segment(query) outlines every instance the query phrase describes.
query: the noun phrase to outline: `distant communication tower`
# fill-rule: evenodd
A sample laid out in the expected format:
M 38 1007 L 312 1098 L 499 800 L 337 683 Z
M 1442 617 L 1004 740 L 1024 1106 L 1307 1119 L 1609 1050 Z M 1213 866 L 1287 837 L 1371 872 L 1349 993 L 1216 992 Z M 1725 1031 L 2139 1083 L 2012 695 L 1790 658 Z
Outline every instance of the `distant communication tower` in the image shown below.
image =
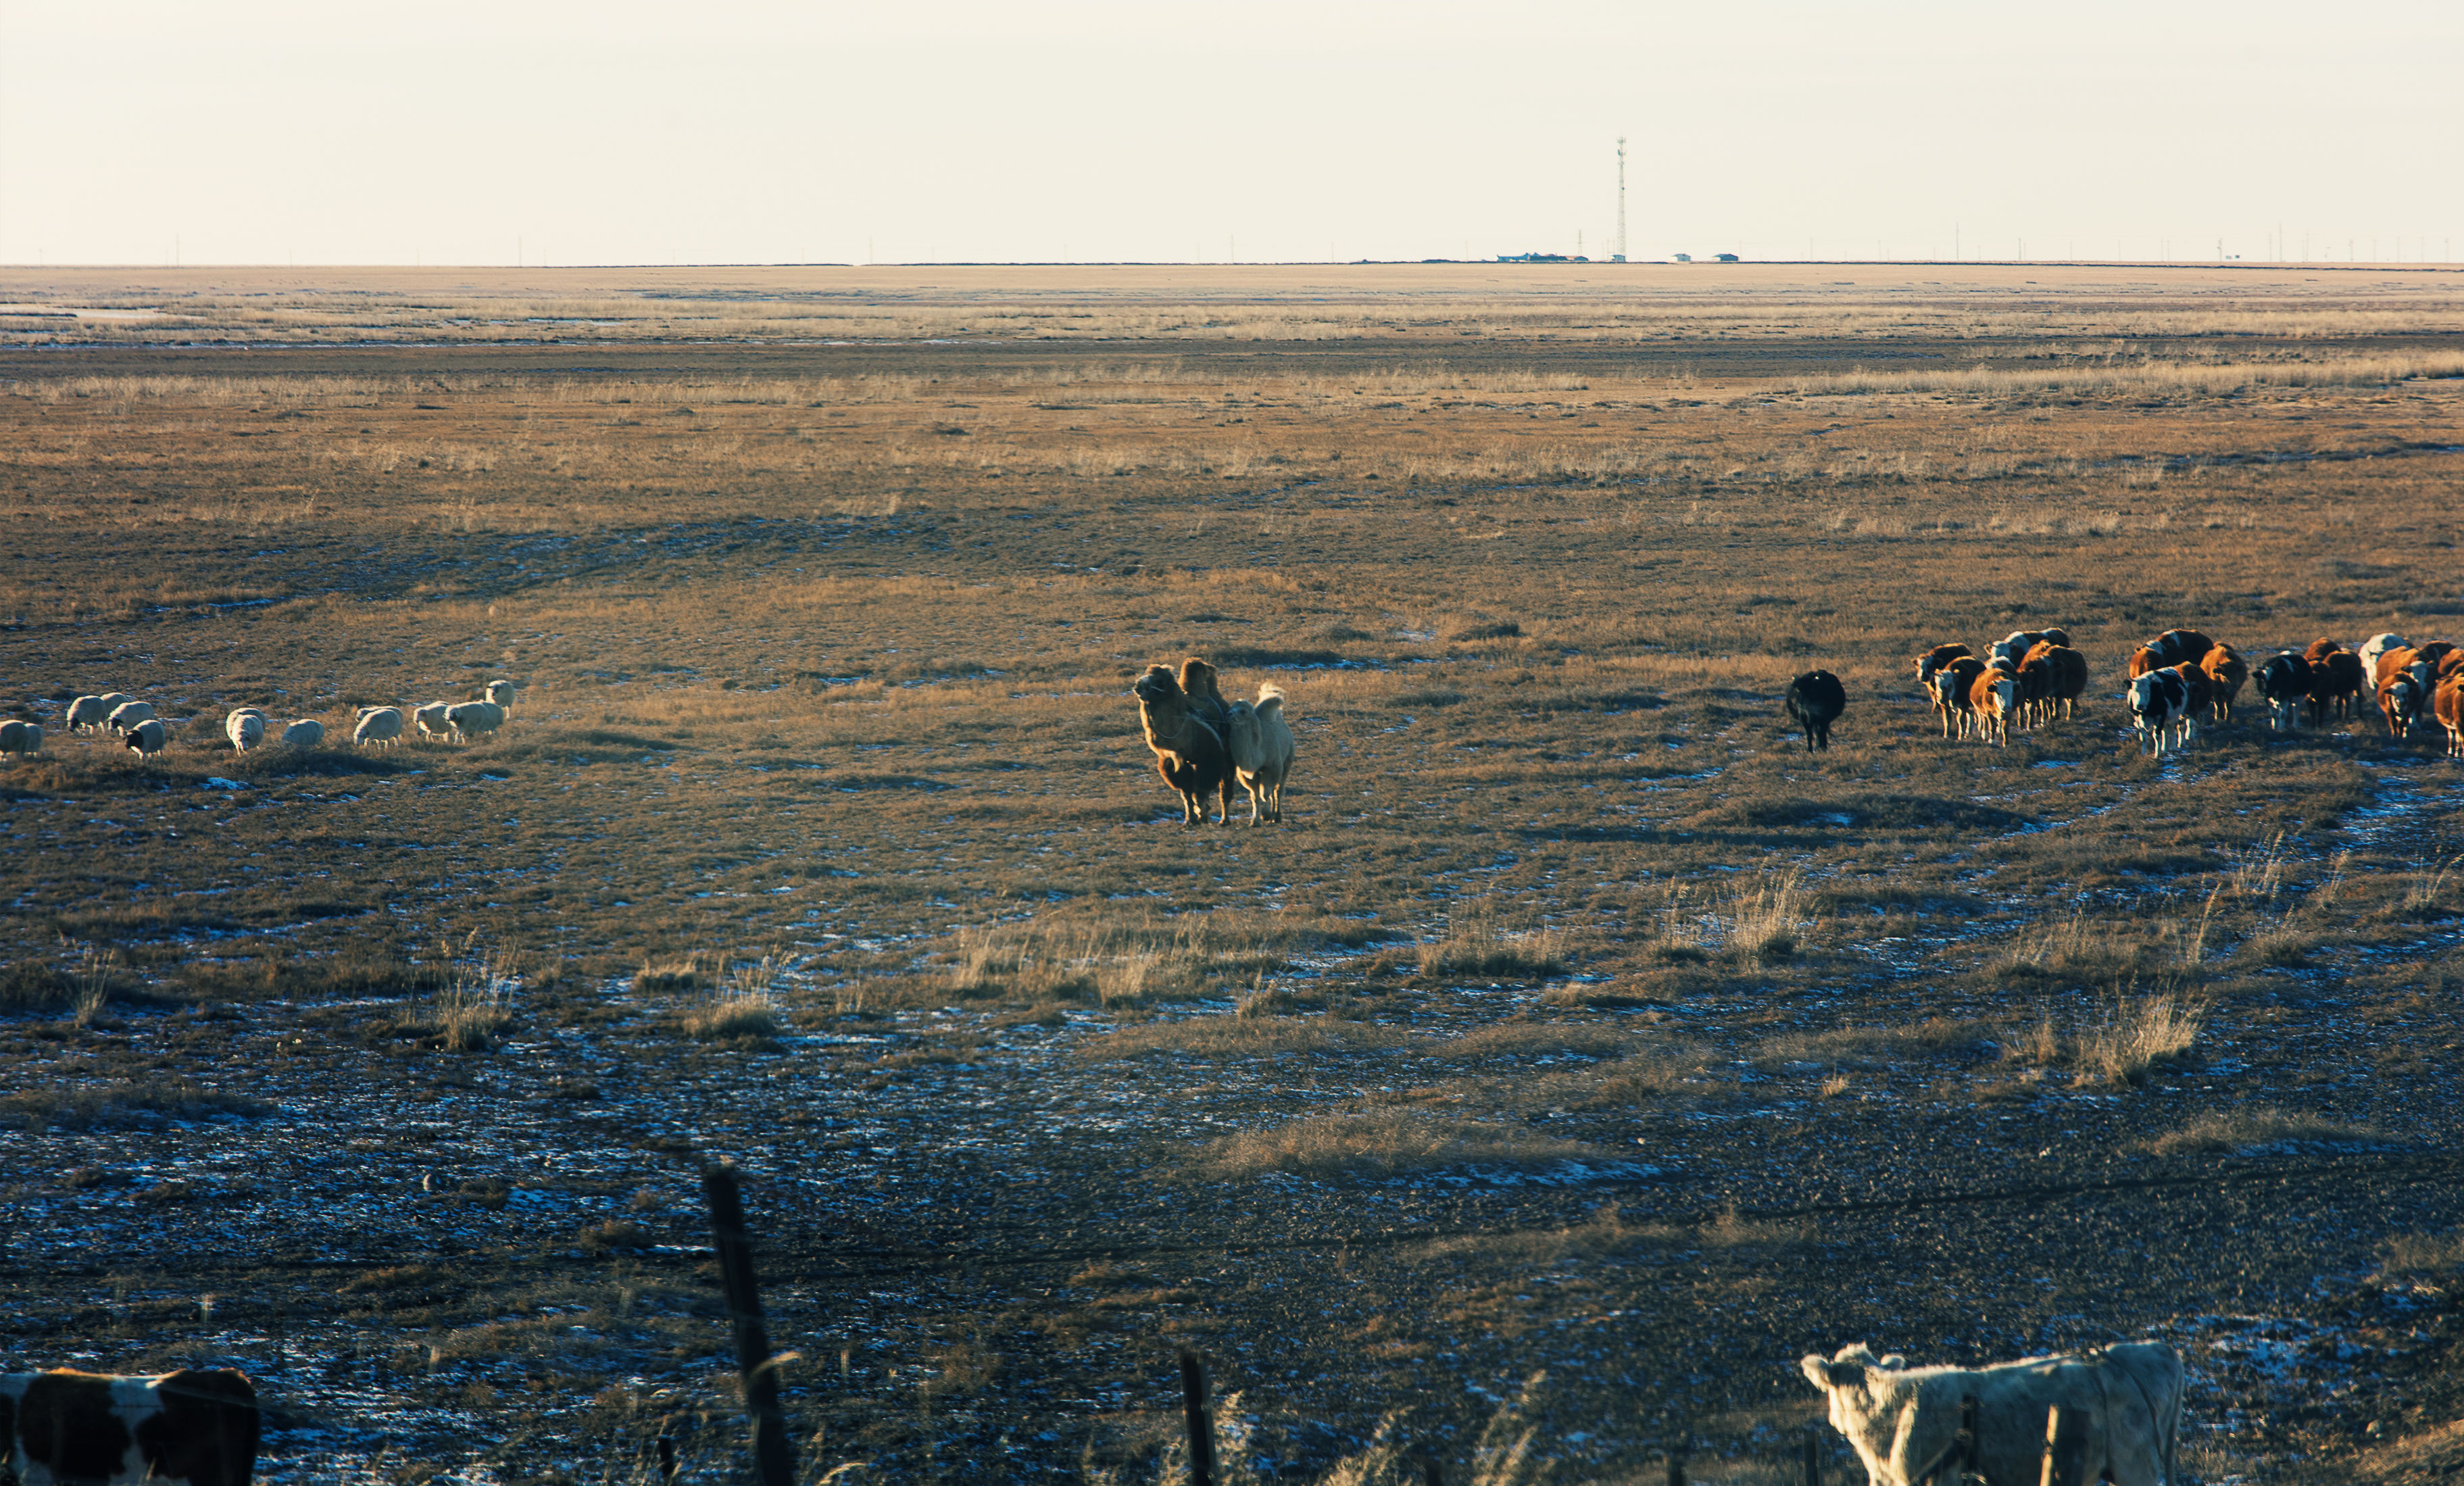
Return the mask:
M 1617 232 L 1612 262 L 1622 263 L 1627 261 L 1627 241 L 1625 197 L 1625 171 L 1626 137 L 1618 137 L 1617 145 Z

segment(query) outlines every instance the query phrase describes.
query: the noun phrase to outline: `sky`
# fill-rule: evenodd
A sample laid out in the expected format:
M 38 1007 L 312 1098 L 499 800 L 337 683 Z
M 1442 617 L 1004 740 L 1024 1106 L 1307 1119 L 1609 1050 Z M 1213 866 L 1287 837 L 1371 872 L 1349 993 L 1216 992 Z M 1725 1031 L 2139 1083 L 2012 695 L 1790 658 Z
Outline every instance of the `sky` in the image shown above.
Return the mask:
M 842 3 L 396 0 L 0 0 L 0 264 L 516 264 L 1353 260 L 1614 251 L 1617 137 L 1627 137 L 1627 249 L 1638 259 L 1727 251 L 1766 258 L 2452 259 L 2464 229 L 2464 4 L 2393 0 L 2359 9 L 2275 3 L 1804 3 L 1800 0 L 1215 3 Z

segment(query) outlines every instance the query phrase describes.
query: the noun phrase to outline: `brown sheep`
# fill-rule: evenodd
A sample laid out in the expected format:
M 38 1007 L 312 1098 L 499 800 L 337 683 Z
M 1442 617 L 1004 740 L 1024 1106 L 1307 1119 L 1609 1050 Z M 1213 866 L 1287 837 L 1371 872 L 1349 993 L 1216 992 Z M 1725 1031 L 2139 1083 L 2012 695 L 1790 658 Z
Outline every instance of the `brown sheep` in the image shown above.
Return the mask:
M 1133 685 L 1146 739 L 1155 755 L 1159 775 L 1182 798 L 1185 826 L 1206 823 L 1206 796 L 1220 796 L 1218 825 L 1227 820 L 1235 772 L 1221 734 L 1199 720 L 1168 667 L 1151 667 Z

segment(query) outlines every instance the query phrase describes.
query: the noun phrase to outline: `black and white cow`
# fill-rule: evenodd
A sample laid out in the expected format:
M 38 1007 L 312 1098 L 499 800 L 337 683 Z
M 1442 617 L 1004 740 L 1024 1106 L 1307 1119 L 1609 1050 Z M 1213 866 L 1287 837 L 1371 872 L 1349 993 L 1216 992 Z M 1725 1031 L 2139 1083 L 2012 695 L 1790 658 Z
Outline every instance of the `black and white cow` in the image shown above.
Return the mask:
M 261 1430 L 253 1386 L 245 1373 L 227 1369 L 184 1369 L 158 1376 L 121 1376 L 60 1370 L 0 1376 L 0 1476 L 36 1486 L 74 1482 L 81 1486 L 116 1486 L 146 1482 L 169 1486 L 250 1486 Z
M 2152 756 L 2162 757 L 2168 732 L 2173 735 L 2176 751 L 2189 743 L 2192 726 L 2190 687 L 2177 668 L 2166 667 L 2148 671 L 2131 681 L 2124 697 L 2136 733 L 2147 740 Z
M 2272 729 L 2290 731 L 2297 728 L 2309 698 L 2312 685 L 2312 667 L 2302 653 L 2287 649 L 2262 663 L 2254 676 L 2254 686 L 2259 697 L 2270 709 Z

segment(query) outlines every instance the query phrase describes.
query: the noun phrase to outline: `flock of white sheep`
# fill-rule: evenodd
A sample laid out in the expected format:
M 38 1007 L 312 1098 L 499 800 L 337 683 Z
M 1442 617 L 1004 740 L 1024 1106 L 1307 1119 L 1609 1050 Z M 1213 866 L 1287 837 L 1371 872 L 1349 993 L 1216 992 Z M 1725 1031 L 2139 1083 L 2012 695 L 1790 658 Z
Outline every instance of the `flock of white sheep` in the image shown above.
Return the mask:
M 436 702 L 408 710 L 392 706 L 365 706 L 356 709 L 351 743 L 358 747 L 386 746 L 398 742 L 410 726 L 423 737 L 461 741 L 493 733 L 504 725 L 517 691 L 513 681 L 500 679 L 488 682 L 481 697 L 459 703 Z M 168 731 L 151 704 L 119 692 L 79 696 L 69 706 L 63 721 L 71 732 L 110 732 L 121 738 L 129 751 L 143 757 L 161 753 L 168 743 Z M 327 730 L 319 720 L 304 717 L 280 726 L 259 707 L 242 706 L 227 713 L 224 730 L 235 751 L 243 754 L 268 743 L 302 752 L 323 745 Z M 42 730 L 36 724 L 12 720 L 0 725 L 0 754 L 38 754 L 42 744 Z

